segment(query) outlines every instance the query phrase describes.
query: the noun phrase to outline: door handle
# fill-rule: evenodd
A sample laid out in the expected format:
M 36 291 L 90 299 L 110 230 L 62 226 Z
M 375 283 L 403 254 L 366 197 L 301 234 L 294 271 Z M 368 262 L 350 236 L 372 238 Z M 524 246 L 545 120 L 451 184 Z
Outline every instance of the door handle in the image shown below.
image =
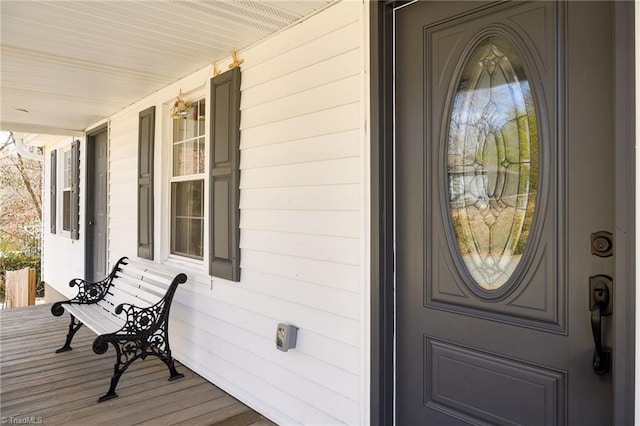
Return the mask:
M 595 347 L 593 359 L 593 369 L 595 374 L 599 375 L 603 375 L 609 372 L 611 361 L 611 349 L 603 346 L 602 329 L 602 316 L 611 315 L 611 300 L 612 286 L 613 282 L 611 278 L 605 275 L 598 275 L 590 278 L 590 296 L 591 326 Z

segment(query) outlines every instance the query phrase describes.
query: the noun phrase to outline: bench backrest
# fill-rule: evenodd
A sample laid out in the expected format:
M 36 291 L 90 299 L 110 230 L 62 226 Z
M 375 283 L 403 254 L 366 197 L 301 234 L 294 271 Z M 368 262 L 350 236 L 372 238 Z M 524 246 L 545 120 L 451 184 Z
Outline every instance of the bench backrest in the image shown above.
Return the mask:
M 108 292 L 103 299 L 98 304 L 111 313 L 114 314 L 116 306 L 122 303 L 128 303 L 143 308 L 151 306 L 160 301 L 164 296 L 174 278 L 172 275 L 155 270 L 144 264 L 128 259 L 126 264 L 121 264 L 116 273 Z M 124 320 L 124 313 L 120 315 Z

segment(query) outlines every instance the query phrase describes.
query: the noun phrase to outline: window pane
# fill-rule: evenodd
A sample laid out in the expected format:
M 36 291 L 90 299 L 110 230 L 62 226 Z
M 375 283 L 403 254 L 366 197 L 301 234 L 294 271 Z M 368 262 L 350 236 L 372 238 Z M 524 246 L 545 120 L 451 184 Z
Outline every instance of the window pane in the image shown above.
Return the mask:
M 194 180 L 196 181 L 176 182 L 172 184 L 172 201 L 174 204 L 172 207 L 172 253 L 202 258 L 203 234 L 204 208 L 204 180 Z
M 69 150 L 65 152 L 64 153 L 64 158 L 63 156 L 64 165 L 63 174 L 64 172 L 63 179 L 63 188 L 67 188 L 71 187 L 71 151 Z
M 205 171 L 205 144 L 204 137 L 202 137 L 198 139 L 198 166 L 197 173 L 204 173 Z
M 177 216 L 203 217 L 203 188 L 204 190 L 203 180 L 199 180 L 195 181 L 177 182 L 174 185 L 175 191 L 174 198 L 176 202 L 175 210 Z
M 190 115 L 186 118 L 182 120 L 185 126 L 185 139 L 193 138 L 198 136 L 198 128 L 199 128 L 198 124 L 199 120 L 198 119 L 198 102 L 196 102 L 190 106 Z
M 198 118 L 199 130 L 199 134 L 197 135 L 201 136 L 205 134 L 205 101 L 203 98 L 199 103 L 199 113 Z
M 197 146 L 195 141 L 190 141 L 182 143 L 181 159 L 184 165 L 183 175 L 188 175 L 198 173 L 196 168 L 198 152 L 194 147 Z
M 63 224 L 63 230 L 70 231 L 70 222 L 71 202 L 70 204 L 71 199 L 70 194 L 71 196 L 71 191 L 66 189 L 63 193 L 63 206 L 62 210 Z
M 182 163 L 181 158 L 181 154 L 182 144 L 175 144 L 173 147 L 173 176 L 179 176 L 183 175 L 184 166 Z
M 173 118 L 173 142 L 179 142 L 188 139 L 192 138 L 197 137 L 198 123 L 196 115 L 197 108 L 191 107 L 191 114 L 185 118 Z
M 202 242 L 203 236 L 202 229 L 203 219 L 181 218 L 176 218 L 174 248 L 173 253 L 176 254 L 186 255 L 190 257 L 202 258 L 203 254 L 202 249 Z
M 519 263 L 527 245 L 534 215 L 538 181 L 538 142 L 536 109 L 525 63 L 519 55 L 514 45 L 501 37 L 491 36 L 480 44 L 470 55 L 463 70 L 454 98 L 449 126 L 448 157 L 449 206 L 456 242 L 466 268 L 479 286 L 488 290 L 498 289 L 506 283 Z
M 198 139 L 179 143 L 174 145 L 173 154 L 173 176 L 183 176 L 204 173 L 204 138 L 200 138 Z
M 174 118 L 173 121 L 173 143 L 181 141 L 185 139 L 184 134 L 185 124 L 183 119 L 179 118 Z

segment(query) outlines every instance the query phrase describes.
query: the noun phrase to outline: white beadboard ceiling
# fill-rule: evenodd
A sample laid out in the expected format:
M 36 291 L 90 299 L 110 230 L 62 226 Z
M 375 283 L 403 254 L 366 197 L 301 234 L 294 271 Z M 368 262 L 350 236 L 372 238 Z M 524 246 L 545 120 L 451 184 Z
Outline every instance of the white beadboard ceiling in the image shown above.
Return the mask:
M 44 0 L 1 0 L 0 4 L 1 54 L 0 92 L 1 98 L 1 114 L 0 130 L 36 133 L 70 134 L 80 131 L 151 93 L 209 64 L 227 57 L 232 50 L 240 50 L 316 12 L 334 0 L 264 0 L 148 0 L 144 1 L 118 0 Z

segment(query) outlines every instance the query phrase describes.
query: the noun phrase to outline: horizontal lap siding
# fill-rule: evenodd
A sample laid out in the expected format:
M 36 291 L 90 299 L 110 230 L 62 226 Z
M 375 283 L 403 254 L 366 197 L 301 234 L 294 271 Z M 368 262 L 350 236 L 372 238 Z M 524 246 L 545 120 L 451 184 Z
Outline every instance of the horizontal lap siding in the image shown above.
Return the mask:
M 264 145 L 251 148 L 247 147 L 242 149 L 241 167 L 247 169 L 256 167 L 282 165 L 346 158 L 359 155 L 359 146 L 358 139 L 360 131 L 357 129 L 348 131 L 340 131 L 333 133 L 271 145 Z
M 243 324 L 240 330 L 221 337 L 226 345 L 242 347 L 244 339 L 254 341 L 253 354 L 246 354 L 256 376 L 277 388 L 281 396 L 262 394 L 256 397 L 283 410 L 294 423 L 325 424 L 360 423 L 360 384 L 361 292 L 362 204 L 360 200 L 362 167 L 361 148 L 361 25 L 359 21 L 360 5 L 354 2 L 344 2 L 245 53 L 241 97 L 241 255 L 242 281 L 240 286 L 221 284 L 213 294 L 240 308 L 250 310 L 262 327 L 256 330 L 254 323 Z M 277 322 L 288 322 L 300 327 L 297 348 L 285 354 L 275 351 L 273 341 Z M 237 359 L 227 359 L 236 366 Z
M 359 203 L 360 184 L 341 184 L 339 185 L 324 185 L 297 187 L 271 188 L 246 188 L 241 191 L 240 208 L 245 211 L 252 210 L 286 210 L 309 211 L 357 211 Z
M 68 285 L 73 278 L 84 278 L 84 245 L 75 240 L 71 240 L 69 236 L 61 236 L 59 229 L 57 234 L 50 234 L 46 227 L 43 236 L 43 254 L 45 258 L 42 264 L 42 280 L 67 297 L 71 298 L 77 294 L 77 288 L 70 288 Z
M 109 257 L 111 266 L 122 256 L 134 256 L 137 252 L 137 216 L 136 212 L 137 204 L 137 166 L 138 116 L 136 110 L 131 113 L 121 115 L 111 121 L 110 128 L 109 175 Z
M 278 422 L 293 424 L 362 424 L 362 342 L 362 233 L 364 217 L 362 195 L 362 78 L 362 3 L 344 1 L 242 53 L 241 136 L 240 224 L 241 232 L 241 283 L 233 283 L 215 278 L 211 281 L 205 268 L 165 261 L 154 266 L 173 273 L 186 272 L 190 280 L 176 292 L 170 326 L 172 345 L 176 358 L 247 404 Z M 109 258 L 111 266 L 121 255 L 136 255 L 136 189 L 138 112 L 153 104 L 162 112 L 163 95 L 154 95 L 114 117 L 111 121 L 109 223 Z M 283 354 L 274 347 L 276 325 L 283 321 L 300 327 L 296 349 Z M 168 235 L 168 224 L 156 213 L 156 228 Z M 166 194 L 157 193 L 159 205 L 167 205 Z M 156 177 L 166 183 L 168 170 Z
M 256 147 L 285 142 L 296 141 L 319 136 L 335 134 L 358 129 L 358 122 L 360 115 L 360 104 L 355 103 L 343 105 L 332 109 L 324 110 L 300 116 L 243 130 L 245 136 L 241 137 L 241 149 Z

